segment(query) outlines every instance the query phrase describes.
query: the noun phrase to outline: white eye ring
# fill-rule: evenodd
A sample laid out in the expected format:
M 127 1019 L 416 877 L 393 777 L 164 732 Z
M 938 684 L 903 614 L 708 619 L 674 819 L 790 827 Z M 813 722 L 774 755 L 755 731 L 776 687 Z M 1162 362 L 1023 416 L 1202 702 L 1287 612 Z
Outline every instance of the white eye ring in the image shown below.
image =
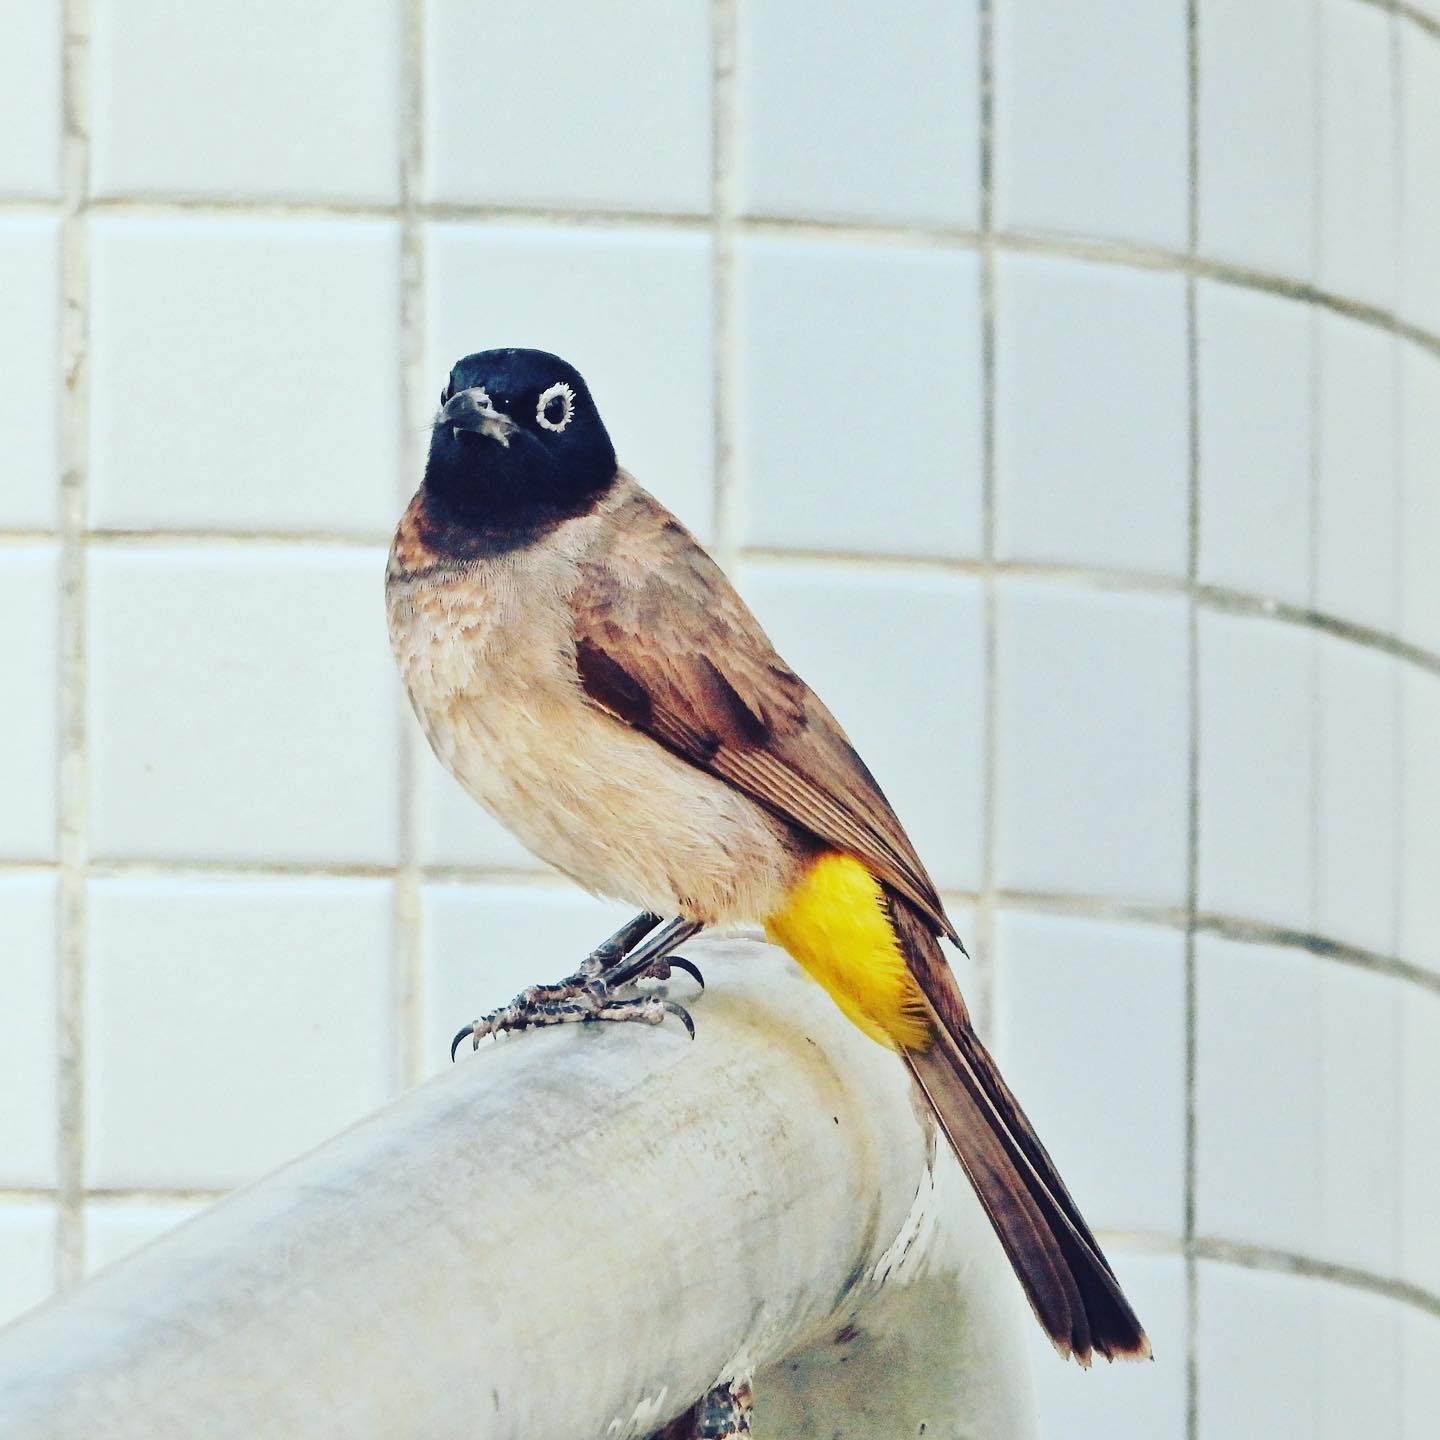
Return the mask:
M 537 401 L 536 420 L 541 427 L 556 433 L 564 430 L 573 418 L 575 406 L 575 395 L 573 389 L 565 381 L 557 382 L 541 393 Z M 545 413 L 550 403 L 558 398 L 564 402 L 563 414 L 558 421 L 550 420 Z

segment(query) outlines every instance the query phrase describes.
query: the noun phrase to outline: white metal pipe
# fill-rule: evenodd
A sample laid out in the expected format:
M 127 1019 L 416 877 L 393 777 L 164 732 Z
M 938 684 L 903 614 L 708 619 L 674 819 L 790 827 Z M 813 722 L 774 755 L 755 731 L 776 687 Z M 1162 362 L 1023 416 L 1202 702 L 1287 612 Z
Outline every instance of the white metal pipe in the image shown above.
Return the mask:
M 505 1039 L 0 1333 L 0 1433 L 8 1440 L 219 1440 L 255 1436 L 358 1440 L 457 1434 L 496 1440 L 645 1436 L 723 1377 L 755 1375 L 757 1434 L 867 1437 L 973 1435 L 1018 1440 L 1033 1434 L 1024 1303 L 968 1186 L 918 1116 L 899 1063 L 856 1031 L 778 952 L 750 941 L 711 940 L 688 947 L 712 986 L 693 1006 L 699 1037 L 692 1046 L 679 1026 L 567 1028 Z

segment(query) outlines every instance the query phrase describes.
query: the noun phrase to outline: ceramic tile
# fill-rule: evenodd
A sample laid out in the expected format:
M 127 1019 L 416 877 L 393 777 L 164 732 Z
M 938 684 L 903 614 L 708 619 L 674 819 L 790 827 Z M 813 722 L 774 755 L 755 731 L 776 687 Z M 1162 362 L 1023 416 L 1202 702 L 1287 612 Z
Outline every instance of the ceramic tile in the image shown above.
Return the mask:
M 102 528 L 322 532 L 387 540 L 399 512 L 396 461 L 400 451 L 398 356 L 399 227 L 384 221 L 134 220 L 105 218 L 94 224 L 90 492 L 93 523 Z
M 981 548 L 981 389 L 979 265 L 976 256 L 952 251 L 755 239 L 741 242 L 739 271 L 741 371 L 736 466 L 742 488 L 746 541 L 763 547 L 951 556 L 977 555 Z
M 1302 1440 L 1322 1434 L 1325 1355 L 1321 1353 L 1321 1283 L 1306 1276 L 1290 1276 L 1203 1261 L 1198 1266 L 1198 1301 L 1197 1438 L 1203 1440 Z
M 56 394 L 59 369 L 58 333 L 61 305 L 59 273 L 59 229 L 52 219 L 35 217 L 0 221 L 0 272 L 6 279 L 0 291 L 0 468 L 6 478 L 0 488 L 0 528 L 51 529 L 57 524 L 59 483 L 59 408 Z M 0 134 L 11 133 L 0 120 Z
M 1400 350 L 1401 460 L 1401 635 L 1408 641 L 1440 655 L 1440 566 L 1434 562 L 1440 551 L 1440 466 L 1435 462 L 1440 453 L 1440 359 L 1412 343 L 1402 343 Z
M 1250 289 L 1201 280 L 1197 287 L 1199 464 L 1199 580 L 1308 607 L 1312 600 L 1314 321 L 1308 306 Z
M 912 0 L 902 15 L 856 0 L 797 0 L 781 5 L 742 0 L 737 10 L 738 157 L 740 202 L 745 212 L 888 223 L 912 222 L 972 226 L 978 224 L 979 110 L 979 21 L 977 0 Z
M 1393 954 L 1397 943 L 1400 854 L 1399 663 L 1382 653 L 1324 634 L 1318 638 L 1316 821 L 1316 930 L 1323 935 L 1382 953 Z
M 385 881 L 311 878 L 304 880 L 100 880 L 91 884 L 89 921 L 92 950 L 86 984 L 85 1114 L 87 1181 L 98 1188 L 227 1188 L 244 1183 L 323 1141 L 389 1099 L 393 1089 L 391 887 Z
M 99 546 L 90 557 L 88 631 L 92 846 L 97 858 L 155 858 L 386 864 L 396 853 L 399 685 L 388 650 L 380 600 L 383 552 L 260 546 L 238 548 L 185 546 L 135 550 Z
M 59 1143 L 57 1050 L 59 985 L 57 951 L 56 882 L 52 876 L 0 874 L 0 1016 L 4 1017 L 6 1033 L 0 1051 L 0 1094 L 8 1098 L 0 1117 L 0 1188 L 43 1188 L 57 1185 Z
M 1198 10 L 1198 188 L 1199 248 L 1203 255 L 1302 280 L 1313 276 L 1317 193 L 1317 11 L 1313 0 L 1202 0 Z
M 0 859 L 45 860 L 55 857 L 59 750 L 58 718 L 60 569 L 58 548 L 49 544 L 0 547 L 0 615 L 7 616 L 4 723 L 5 742 L 0 751 Z
M 996 551 L 1000 558 L 1183 575 L 1188 551 L 1188 401 L 1184 281 L 1183 277 L 1044 257 L 1000 256 L 996 281 Z
M 1320 209 L 1318 272 L 1322 287 L 1363 302 L 1387 308 L 1395 303 L 1398 285 L 1399 195 L 1397 120 L 1394 89 L 1393 18 L 1383 7 L 1349 0 L 1320 0 Z
M 53 197 L 60 194 L 63 14 L 62 0 L 0 0 L 0 31 L 6 38 L 0 50 L 0 165 L 0 197 Z
M 1400 677 L 1401 732 L 1400 775 L 1401 876 L 1400 895 L 1401 918 L 1399 952 L 1408 961 L 1440 974 L 1440 811 L 1440 749 L 1435 740 L 1440 734 L 1440 679 L 1413 667 L 1402 665 Z
M 1319 1248 L 1322 1226 L 1322 1162 L 1326 1140 L 1323 1091 L 1324 991 L 1322 962 L 1304 952 L 1201 935 L 1197 940 L 1195 1113 L 1196 1119 L 1195 1225 L 1198 1235 L 1313 1256 Z
M 1075 0 L 1061 8 L 1034 0 L 1014 0 L 994 10 L 995 91 L 996 219 L 1001 229 L 1032 230 L 1134 241 L 1183 250 L 1187 236 L 1187 19 L 1182 0 L 1156 0 L 1140 8 L 1120 0 Z
M 1400 1087 L 1401 1164 L 1399 1188 L 1399 1271 L 1401 1278 L 1433 1295 L 1440 1295 L 1440 1228 L 1435 1223 L 1435 1197 L 1440 1181 L 1440 1112 L 1433 1099 L 1440 1090 L 1440 996 L 1408 986 L 1400 992 Z
M 1399 621 L 1399 557 L 1398 350 L 1395 338 L 1372 325 L 1322 310 L 1318 315 L 1319 357 L 1319 399 L 1316 570 L 1316 605 L 1320 610 L 1350 621 L 1393 633 Z
M 1401 236 L 1400 311 L 1403 318 L 1434 333 L 1440 333 L 1440 37 L 1405 22 L 1398 27 L 1400 62 L 1400 186 Z
M 1201 911 L 1257 920 L 1299 931 L 1310 929 L 1315 905 L 1314 846 L 1314 776 L 1316 659 L 1314 631 L 1289 623 L 1203 610 L 1199 615 L 1198 901 Z
M 168 0 L 107 0 L 93 9 L 91 145 L 93 184 L 98 196 L 183 196 L 381 203 L 398 199 L 401 6 L 393 0 L 372 0 L 347 7 L 341 31 L 334 8 L 323 0 L 254 0 L 241 7 L 214 0 L 189 0 L 182 25 Z
M 1006 579 L 998 587 L 996 884 L 1003 889 L 1086 894 L 1162 903 L 1181 903 L 1185 891 L 1187 780 L 1187 630 L 1184 604 L 1179 597 L 1090 592 L 1041 581 Z
M 85 1252 L 87 1272 L 92 1273 L 113 1264 L 152 1242 L 202 1211 L 206 1206 L 198 1203 L 147 1203 L 143 1204 L 91 1201 L 85 1208 Z
M 0 1326 L 49 1298 L 56 1288 L 56 1209 L 50 1204 L 11 1202 L 0 1205 Z
M 427 195 L 433 200 L 521 206 L 688 212 L 708 211 L 711 191 L 711 22 L 707 0 L 632 0 L 622 7 L 600 7 L 577 0 L 557 0 L 544 6 L 487 6 L 479 12 L 466 0 L 434 0 L 425 9 Z M 543 84 L 533 63 L 517 63 L 517 57 L 532 57 L 543 65 Z

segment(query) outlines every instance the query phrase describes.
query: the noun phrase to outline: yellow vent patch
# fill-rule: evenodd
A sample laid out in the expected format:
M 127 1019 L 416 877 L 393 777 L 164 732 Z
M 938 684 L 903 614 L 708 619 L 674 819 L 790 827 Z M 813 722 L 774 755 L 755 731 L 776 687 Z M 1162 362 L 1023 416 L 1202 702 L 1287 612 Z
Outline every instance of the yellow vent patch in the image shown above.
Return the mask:
M 929 1041 L 929 1027 L 922 996 L 905 962 L 887 913 L 881 885 L 863 864 L 852 856 L 834 852 L 821 855 L 790 891 L 784 907 L 765 920 L 766 937 L 786 950 L 832 997 L 845 1015 L 869 1036 L 890 1047 L 923 1048 Z

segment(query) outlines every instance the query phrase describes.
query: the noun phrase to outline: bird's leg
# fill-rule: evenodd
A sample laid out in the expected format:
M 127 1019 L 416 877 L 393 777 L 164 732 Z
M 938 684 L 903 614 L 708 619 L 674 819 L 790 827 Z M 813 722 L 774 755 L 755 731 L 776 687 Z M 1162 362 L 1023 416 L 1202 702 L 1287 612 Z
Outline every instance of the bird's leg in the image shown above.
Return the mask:
M 750 1384 L 741 1382 L 731 1382 L 714 1388 L 654 1436 L 651 1440 L 735 1440 L 750 1435 L 753 1395 Z
M 678 919 L 669 922 L 642 944 L 642 939 L 660 923 L 658 915 L 643 912 L 592 951 L 575 974 L 556 984 L 531 986 L 509 1004 L 475 1021 L 458 1032 L 451 1044 L 452 1060 L 464 1038 L 471 1038 L 475 1049 L 486 1035 L 571 1023 L 614 1022 L 661 1024 L 668 1013 L 680 1019 L 693 1039 L 694 1025 L 688 1013 L 680 1005 L 654 994 L 616 1000 L 614 992 L 636 979 L 647 977 L 667 978 L 672 965 L 688 970 L 703 986 L 703 979 L 695 967 L 672 952 L 702 928 L 700 922 Z

